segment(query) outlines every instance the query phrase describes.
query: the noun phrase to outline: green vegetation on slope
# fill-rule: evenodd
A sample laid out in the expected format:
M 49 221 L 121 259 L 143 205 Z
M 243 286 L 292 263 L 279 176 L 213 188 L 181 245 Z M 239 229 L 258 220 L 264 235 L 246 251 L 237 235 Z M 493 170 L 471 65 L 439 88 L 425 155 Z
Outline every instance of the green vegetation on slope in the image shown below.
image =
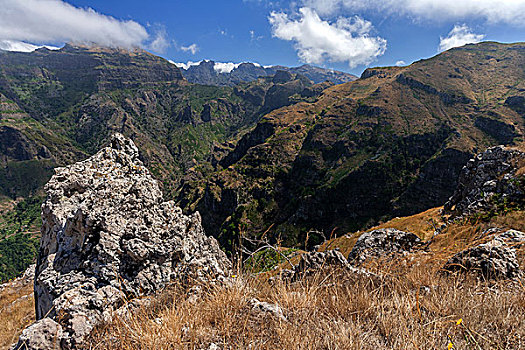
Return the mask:
M 42 197 L 32 197 L 17 203 L 11 207 L 11 202 L 5 203 L 6 207 L 0 213 L 0 282 L 16 277 L 28 267 L 34 260 L 38 251 L 39 235 L 41 223 L 41 216 L 40 214 L 42 201 Z

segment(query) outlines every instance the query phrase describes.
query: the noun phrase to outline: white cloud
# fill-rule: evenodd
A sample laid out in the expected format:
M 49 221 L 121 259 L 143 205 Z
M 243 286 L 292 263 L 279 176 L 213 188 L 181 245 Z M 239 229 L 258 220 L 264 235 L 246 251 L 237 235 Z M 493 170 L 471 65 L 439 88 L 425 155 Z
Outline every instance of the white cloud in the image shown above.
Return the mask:
M 396 66 L 405 66 L 406 64 L 406 62 L 402 60 L 400 60 L 396 62 L 395 65 Z
M 247 62 L 236 63 L 230 62 L 214 62 L 214 70 L 218 73 L 229 73 L 233 70 L 238 67 L 242 64 Z M 186 70 L 193 66 L 198 66 L 202 62 L 209 62 L 208 60 L 194 61 L 189 61 L 186 63 L 179 63 L 169 60 L 169 62 L 177 66 Z M 260 63 L 250 62 L 257 67 L 261 67 Z
M 372 28 L 371 23 L 357 16 L 350 18 L 340 17 L 334 22 L 323 21 L 313 9 L 304 7 L 299 10 L 299 18 L 291 19 L 287 14 L 280 12 L 272 12 L 269 18 L 272 28 L 272 35 L 280 39 L 294 42 L 299 58 L 304 62 L 316 64 L 321 64 L 325 61 L 338 62 L 347 62 L 351 68 L 361 64 L 368 64 L 385 52 L 387 42 L 383 38 L 369 36 Z
M 160 28 L 162 29 L 158 29 L 154 35 L 153 39 L 149 45 L 148 44 L 148 48 L 155 52 L 160 53 L 165 53 L 167 49 L 170 45 L 170 42 L 165 28 Z
M 181 48 L 180 49 L 185 52 L 191 52 L 192 55 L 196 54 L 199 50 L 199 48 L 197 44 L 194 43 L 190 45 L 185 47 L 186 46 L 181 46 Z
M 182 69 L 187 70 L 192 66 L 198 66 L 203 61 L 189 61 L 186 63 L 178 63 L 171 60 L 169 60 L 169 62 L 175 65 L 180 68 L 184 68 Z
M 0 0 L 0 40 L 20 41 L 36 44 L 72 42 L 86 44 L 95 44 L 103 46 L 131 48 L 136 47 L 150 47 L 156 50 L 164 50 L 168 44 L 165 32 L 159 32 L 152 36 L 145 27 L 132 20 L 120 20 L 113 17 L 101 14 L 89 8 L 79 8 L 60 0 Z
M 525 25 L 525 0 L 366 0 L 302 0 L 303 5 L 313 8 L 321 15 L 331 15 L 346 11 L 353 13 L 357 11 L 369 10 L 391 14 L 395 14 L 406 15 L 420 19 L 441 21 L 444 20 L 459 20 L 469 18 L 473 18 L 485 20 L 491 23 L 507 23 L 521 26 Z
M 216 62 L 214 66 L 214 70 L 219 73 L 229 73 L 234 69 L 238 67 L 242 63 L 225 62 L 227 63 Z
M 456 47 L 462 46 L 466 44 L 473 43 L 477 43 L 481 41 L 486 35 L 476 34 L 472 33 L 471 29 L 467 25 L 463 24 L 464 25 L 455 25 L 453 29 L 449 33 L 447 37 L 440 37 L 440 41 L 438 49 L 439 52 L 447 50 Z
M 254 30 L 250 30 L 249 33 L 250 33 L 250 37 L 251 41 L 258 41 L 264 38 L 265 37 L 261 35 L 257 35 Z
M 10 51 L 25 52 L 32 52 L 40 48 L 45 47 L 50 50 L 57 50 L 61 48 L 59 47 L 44 45 L 35 45 L 27 43 L 21 41 L 5 40 L 0 40 L 0 50 Z

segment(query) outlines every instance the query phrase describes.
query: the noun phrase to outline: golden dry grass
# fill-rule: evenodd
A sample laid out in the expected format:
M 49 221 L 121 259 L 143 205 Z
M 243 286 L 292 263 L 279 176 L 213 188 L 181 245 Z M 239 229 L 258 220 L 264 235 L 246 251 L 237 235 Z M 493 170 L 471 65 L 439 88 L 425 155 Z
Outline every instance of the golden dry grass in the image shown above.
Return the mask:
M 525 290 L 519 283 L 503 282 L 492 284 L 458 276 L 447 277 L 424 265 L 405 267 L 403 273 L 384 271 L 387 277 L 377 280 L 334 271 L 292 284 L 280 283 L 274 285 L 254 277 L 241 276 L 229 287 L 211 287 L 200 300 L 192 302 L 182 288 L 175 288 L 163 294 L 156 306 L 142 309 L 125 319 L 118 319 L 98 331 L 90 345 L 90 349 L 208 349 L 212 342 L 222 349 L 446 349 L 451 340 L 457 349 L 525 349 Z M 252 311 L 248 300 L 252 298 L 279 304 L 286 317 L 286 321 Z
M 154 304 L 137 310 L 124 319 L 118 318 L 98 329 L 88 345 L 90 349 L 207 349 L 213 342 L 221 349 L 445 349 L 451 341 L 457 349 L 525 349 L 525 293 L 524 280 L 514 281 L 488 282 L 461 275 L 444 275 L 439 269 L 453 253 L 488 239 L 482 232 L 491 227 L 525 230 L 524 212 L 518 210 L 482 223 L 458 222 L 448 225 L 443 233 L 433 238 L 427 249 L 398 260 L 385 259 L 368 263 L 367 268 L 384 276 L 380 278 L 368 278 L 339 271 L 325 271 L 315 276 L 292 284 L 268 282 L 267 277 L 276 273 L 255 275 L 241 274 L 228 287 L 202 286 L 202 297 L 193 302 L 187 289 L 175 286 L 155 297 Z M 34 318 L 32 284 L 19 285 L 0 290 L 0 347 L 7 349 L 22 329 Z M 413 232 L 429 239 L 433 230 L 432 219 L 438 227 L 442 223 L 439 207 L 414 216 L 394 219 L 377 227 L 392 227 Z M 262 315 L 253 311 L 249 302 L 253 298 L 277 304 L 282 308 L 287 320 L 279 320 L 270 315 Z M 338 238 L 324 244 L 321 249 L 340 248 L 346 256 L 360 234 L 354 234 Z
M 11 282 L 4 288 L 0 292 L 0 349 L 8 349 L 11 344 L 14 343 L 21 332 L 24 328 L 34 321 L 35 316 L 34 307 L 33 285 L 32 281 L 26 281 L 16 280 Z
M 313 277 L 292 284 L 280 282 L 272 285 L 265 274 L 257 276 L 242 274 L 228 287 L 204 287 L 203 297 L 192 302 L 185 289 L 174 287 L 159 296 L 153 306 L 140 309 L 125 319 L 119 319 L 99 329 L 88 346 L 92 349 L 208 349 L 213 342 L 221 349 L 445 349 L 451 343 L 455 349 L 525 349 L 525 292 L 524 281 L 484 281 L 462 275 L 444 275 L 440 269 L 452 254 L 488 239 L 482 232 L 491 227 L 524 229 L 523 212 L 514 212 L 487 222 L 474 223 L 460 222 L 449 225 L 444 233 L 433 238 L 426 251 L 421 251 L 400 260 L 384 260 L 372 262 L 366 267 L 384 276 L 380 278 L 369 278 L 340 271 L 323 272 Z M 440 224 L 439 207 L 408 218 L 398 218 L 380 226 L 409 230 L 427 238 L 430 231 L 429 218 Z M 262 315 L 252 311 L 249 301 L 253 298 L 277 304 L 282 308 L 287 320 L 283 321 L 270 315 Z M 359 235 L 349 235 L 326 243 L 321 249 L 343 248 L 346 255 Z

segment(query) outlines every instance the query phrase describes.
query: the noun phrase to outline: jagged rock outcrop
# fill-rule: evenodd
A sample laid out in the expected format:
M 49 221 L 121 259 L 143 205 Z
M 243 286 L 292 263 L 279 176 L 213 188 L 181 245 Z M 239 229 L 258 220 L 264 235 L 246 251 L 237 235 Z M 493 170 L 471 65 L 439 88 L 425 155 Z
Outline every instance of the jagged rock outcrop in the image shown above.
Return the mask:
M 525 202 L 525 174 L 523 170 L 525 166 L 525 153 L 518 150 L 498 146 L 490 148 L 471 159 L 462 170 L 456 191 L 444 206 L 445 213 L 450 213 L 453 217 L 468 216 L 478 213 L 496 211 L 503 206 L 523 206 Z
M 370 258 L 377 258 L 387 256 L 393 254 L 405 254 L 409 252 L 414 248 L 422 243 L 418 236 L 412 233 L 390 228 L 385 229 L 379 229 L 364 233 L 359 238 L 353 248 L 348 257 L 348 261 L 355 265 L 360 265 Z
M 103 149 L 87 160 L 56 170 L 55 174 L 46 186 L 47 198 L 42 207 L 42 235 L 35 279 L 35 298 L 37 321 L 20 339 L 19 347 L 25 343 L 31 349 L 39 348 L 31 345 L 34 339 L 44 333 L 53 331 L 59 338 L 60 348 L 74 348 L 80 345 L 96 325 L 105 320 L 109 320 L 125 300 L 157 292 L 174 280 L 185 282 L 223 279 L 228 273 L 230 263 L 214 239 L 205 235 L 198 212 L 188 217 L 171 201 L 163 203 L 162 194 L 157 182 L 139 160 L 138 150 L 131 140 L 117 133 L 112 137 L 110 146 Z
M 478 273 L 486 278 L 513 278 L 523 275 L 519 263 L 516 256 L 516 250 L 525 244 L 525 233 L 514 230 L 509 230 L 499 235 L 498 235 L 488 242 L 462 251 L 453 256 L 445 265 L 444 269 L 448 271 L 470 271 Z

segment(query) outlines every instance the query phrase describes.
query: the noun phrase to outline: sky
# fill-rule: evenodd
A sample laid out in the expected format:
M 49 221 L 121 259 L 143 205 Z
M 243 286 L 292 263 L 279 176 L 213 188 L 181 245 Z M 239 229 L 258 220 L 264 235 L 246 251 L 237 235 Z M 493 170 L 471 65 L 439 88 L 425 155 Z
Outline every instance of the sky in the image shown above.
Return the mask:
M 0 49 L 29 51 L 43 45 L 53 48 L 61 47 L 65 42 L 72 42 L 127 48 L 140 47 L 175 62 L 196 62 L 205 59 L 228 63 L 255 62 L 264 65 L 276 65 L 297 66 L 305 63 L 350 72 L 358 75 L 369 66 L 406 65 L 423 58 L 427 58 L 450 48 L 486 40 L 504 42 L 525 41 L 525 0 L 297 0 L 293 1 L 245 0 L 125 0 L 0 0 Z M 222 66 L 226 72 L 231 65 Z

